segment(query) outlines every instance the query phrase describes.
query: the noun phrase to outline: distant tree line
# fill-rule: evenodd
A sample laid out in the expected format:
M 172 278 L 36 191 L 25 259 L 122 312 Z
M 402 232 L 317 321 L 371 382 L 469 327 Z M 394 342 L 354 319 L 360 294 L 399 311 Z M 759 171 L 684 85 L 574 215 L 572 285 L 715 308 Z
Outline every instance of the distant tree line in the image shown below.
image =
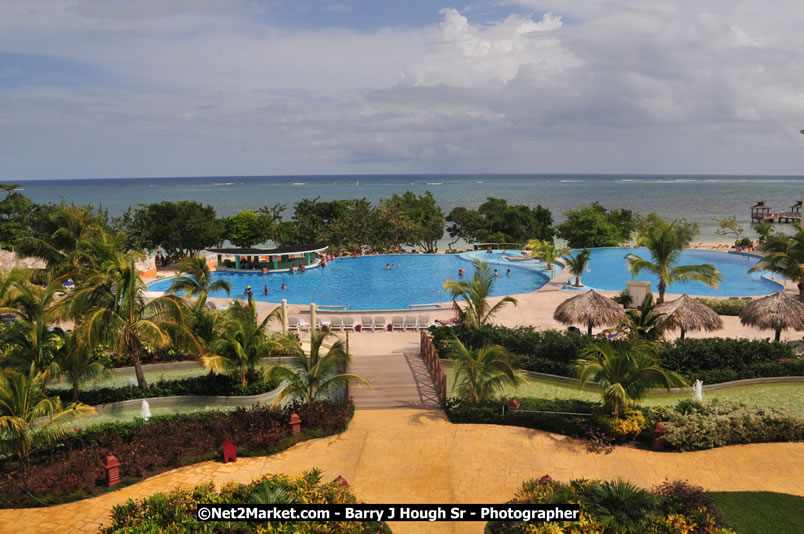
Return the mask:
M 546 207 L 509 204 L 507 200 L 490 197 L 476 209 L 457 207 L 445 215 L 430 192 L 419 195 L 409 191 L 382 199 L 376 205 L 366 199 L 322 201 L 318 198 L 301 200 L 293 205 L 292 213 L 284 203 L 241 212 L 229 217 L 219 217 L 214 207 L 194 201 L 160 202 L 131 207 L 119 217 L 112 217 L 101 207 L 68 205 L 64 200 L 59 204 L 36 204 L 19 192 L 17 184 L 0 184 L 7 196 L 0 201 L 0 248 L 17 249 L 21 246 L 29 253 L 53 234 L 64 221 L 58 218 L 59 210 L 70 207 L 92 218 L 92 225 L 120 234 L 128 250 L 161 250 L 170 258 L 176 259 L 228 242 L 237 247 L 253 247 L 270 241 L 279 246 L 325 243 L 337 249 L 380 253 L 402 247 L 435 253 L 439 241 L 448 233 L 451 247 L 460 241 L 467 243 L 525 243 L 532 239 L 550 243 L 557 237 L 565 240 L 570 248 L 617 246 L 629 240 L 638 223 L 638 215 L 629 210 L 607 209 L 596 202 L 567 212 L 565 222 L 555 225 L 551 211 Z

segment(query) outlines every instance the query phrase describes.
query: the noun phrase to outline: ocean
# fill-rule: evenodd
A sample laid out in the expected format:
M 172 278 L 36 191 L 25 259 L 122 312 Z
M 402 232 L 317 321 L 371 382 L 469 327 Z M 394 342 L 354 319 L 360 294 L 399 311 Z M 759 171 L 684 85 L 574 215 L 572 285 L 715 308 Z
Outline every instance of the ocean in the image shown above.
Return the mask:
M 804 177 L 769 176 L 619 175 L 468 175 L 417 174 L 413 175 L 371 175 L 145 178 L 25 181 L 20 183 L 24 194 L 37 203 L 57 202 L 61 199 L 78 204 L 94 203 L 108 209 L 111 215 L 119 215 L 130 206 L 161 201 L 193 200 L 214 206 L 220 216 L 230 216 L 243 209 L 255 209 L 280 203 L 289 206 L 284 216 L 291 217 L 293 204 L 301 199 L 318 197 L 322 200 L 365 198 L 374 203 L 394 193 L 431 191 L 446 214 L 457 205 L 475 209 L 490 196 L 506 199 L 510 203 L 534 206 L 539 204 L 550 209 L 556 222 L 562 222 L 565 211 L 596 201 L 608 208 L 627 208 L 644 214 L 655 212 L 666 219 L 683 218 L 700 223 L 701 233 L 697 241 L 730 240 L 716 234 L 717 225 L 711 218 L 736 215 L 749 237 L 756 236 L 750 227 L 750 207 L 758 200 L 765 200 L 774 211 L 786 210 L 804 195 Z M 780 229 L 790 231 L 791 224 L 779 224 Z M 446 234 L 442 246 L 448 241 Z

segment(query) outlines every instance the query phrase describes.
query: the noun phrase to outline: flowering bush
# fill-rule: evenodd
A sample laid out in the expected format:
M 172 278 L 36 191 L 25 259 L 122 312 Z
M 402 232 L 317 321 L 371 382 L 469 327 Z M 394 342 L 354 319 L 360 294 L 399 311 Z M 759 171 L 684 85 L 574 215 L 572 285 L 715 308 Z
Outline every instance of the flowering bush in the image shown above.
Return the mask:
M 603 453 L 608 454 L 614 451 L 615 445 L 615 439 L 606 435 L 603 431 L 590 427 L 587 431 L 586 439 L 587 443 L 587 451 L 594 453 Z
M 302 504 L 358 504 L 355 496 L 337 482 L 321 483 L 321 471 L 313 470 L 294 477 L 282 474 L 265 476 L 248 484 L 227 483 L 217 492 L 212 482 L 189 489 L 178 489 L 166 494 L 158 493 L 139 502 L 129 501 L 112 509 L 112 525 L 102 530 L 103 534 L 112 534 L 116 532 L 193 532 L 284 533 L 341 533 L 346 534 L 375 533 L 381 534 L 392 532 L 385 523 L 373 521 L 287 522 L 240 522 L 234 531 L 231 524 L 213 521 L 201 523 L 195 519 L 196 508 L 201 504 L 239 504 L 256 501 L 260 504 L 272 504 L 280 502 Z M 269 499 L 260 496 L 271 494 L 275 500 Z
M 623 413 L 623 417 L 619 417 L 601 416 L 595 417 L 594 422 L 600 429 L 619 443 L 621 443 L 635 439 L 645 427 L 647 423 L 646 418 L 641 411 L 635 410 L 629 410 Z
M 581 511 L 579 522 L 529 523 L 512 521 L 488 522 L 486 529 L 487 534 L 516 534 L 520 533 L 557 534 L 563 533 L 584 534 L 611 534 L 627 532 L 635 532 L 657 534 L 735 534 L 732 530 L 724 528 L 714 503 L 705 491 L 682 482 L 667 482 L 650 491 L 640 489 L 625 481 L 573 480 L 568 485 L 543 476 L 540 480 L 532 479 L 525 482 L 509 504 L 545 504 L 578 503 Z

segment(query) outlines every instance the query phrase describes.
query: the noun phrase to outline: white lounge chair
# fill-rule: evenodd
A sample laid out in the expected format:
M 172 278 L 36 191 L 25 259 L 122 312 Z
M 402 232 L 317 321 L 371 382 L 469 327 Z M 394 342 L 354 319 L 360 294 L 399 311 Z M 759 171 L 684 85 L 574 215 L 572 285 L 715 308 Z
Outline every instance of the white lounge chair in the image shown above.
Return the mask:
M 428 315 L 419 315 L 418 318 L 418 328 L 421 329 L 425 329 L 429 328 L 432 324 Z
M 297 332 L 300 330 L 300 319 L 297 317 L 288 317 L 288 330 L 292 331 Z
M 331 330 L 331 324 L 332 324 L 330 320 L 322 318 L 317 318 L 316 323 L 316 329 L 320 331 L 329 330 Z
M 418 327 L 418 321 L 416 317 L 414 316 L 405 316 L 404 321 L 404 329 L 407 330 L 416 330 Z
M 354 317 L 346 316 L 342 318 L 341 327 L 342 330 L 350 330 L 355 331 L 355 327 L 359 325 L 358 321 Z
M 337 330 L 339 331 L 343 331 L 344 329 L 344 325 L 343 318 L 339 317 L 334 317 L 329 319 L 330 323 L 330 330 L 333 331 Z
M 391 326 L 392 324 L 392 330 L 396 331 L 397 330 L 404 330 L 405 325 L 405 321 L 403 317 L 401 316 L 393 316 Z
M 370 329 L 372 331 L 374 331 L 375 325 L 374 319 L 370 316 L 361 316 L 361 329 L 366 331 Z
M 373 322 L 373 331 L 379 330 L 382 331 L 386 331 L 388 324 L 386 318 L 383 316 L 375 316 Z

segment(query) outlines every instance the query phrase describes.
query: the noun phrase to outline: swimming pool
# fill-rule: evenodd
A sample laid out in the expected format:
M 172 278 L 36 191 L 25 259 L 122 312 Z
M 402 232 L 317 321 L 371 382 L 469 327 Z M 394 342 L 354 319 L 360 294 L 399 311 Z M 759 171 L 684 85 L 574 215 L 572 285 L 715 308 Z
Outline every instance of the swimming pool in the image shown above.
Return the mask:
M 699 282 L 678 282 L 667 288 L 667 293 L 684 293 L 703 296 L 753 296 L 774 293 L 782 289 L 781 284 L 762 278 L 760 272 L 751 273 L 747 271 L 757 263 L 758 258 L 748 255 L 693 249 L 686 249 L 682 252 L 680 264 L 687 265 L 711 263 L 720 270 L 723 278 L 717 290 Z M 657 279 L 655 275 L 644 271 L 634 278 L 627 270 L 625 256 L 631 252 L 650 261 L 650 255 L 644 247 L 638 249 L 622 247 L 590 249 L 591 255 L 587 270 L 582 276 L 582 284 L 592 288 L 606 290 L 624 290 L 629 279 L 652 282 L 652 290 L 657 291 Z
M 538 261 L 512 262 L 505 260 L 503 256 L 516 255 L 521 251 L 506 252 L 496 251 L 490 255 L 483 251 L 481 256 L 475 252 L 449 255 L 412 254 L 406 255 L 377 255 L 334 259 L 324 268 L 319 267 L 308 269 L 304 274 L 213 272 L 213 280 L 223 279 L 231 282 L 231 296 L 241 299 L 247 286 L 251 285 L 255 300 L 278 303 L 284 298 L 291 304 L 344 305 L 350 310 L 378 310 L 405 309 L 416 304 L 448 302 L 451 298 L 442 288 L 446 279 L 457 279 L 459 269 L 465 269 L 467 278 L 472 276 L 472 258 L 479 257 L 487 261 L 500 273 L 493 287 L 492 296 L 498 296 L 536 291 L 550 280 L 550 272 L 544 270 L 544 264 Z M 165 279 L 149 284 L 148 291 L 167 291 L 173 279 Z M 262 291 L 267 284 L 270 294 L 266 297 Z M 225 293 L 215 293 L 213 297 L 225 297 Z M 283 283 L 287 289 L 281 290 Z

